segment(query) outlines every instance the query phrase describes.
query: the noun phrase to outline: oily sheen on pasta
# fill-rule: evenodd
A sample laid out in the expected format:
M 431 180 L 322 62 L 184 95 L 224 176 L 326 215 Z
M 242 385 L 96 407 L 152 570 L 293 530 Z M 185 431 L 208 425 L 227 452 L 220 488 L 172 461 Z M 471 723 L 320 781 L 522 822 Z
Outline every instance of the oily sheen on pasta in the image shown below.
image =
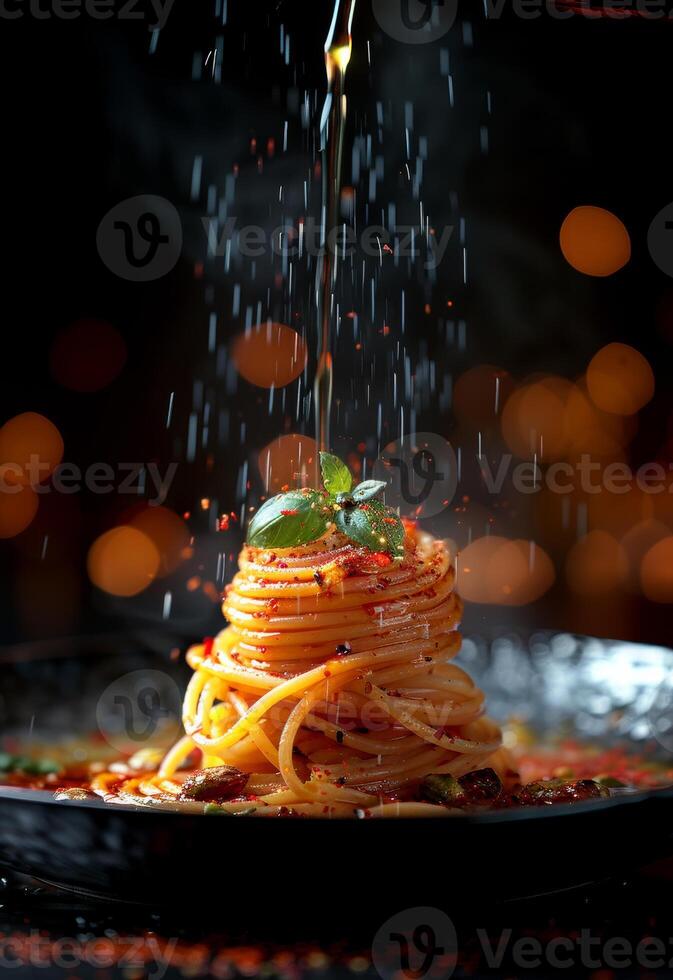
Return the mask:
M 328 815 L 447 812 L 442 808 L 418 801 L 417 784 L 427 773 L 461 775 L 487 765 L 500 769 L 501 730 L 483 715 L 484 694 L 453 660 L 460 647 L 461 600 L 454 590 L 455 574 L 445 544 L 408 527 L 401 561 L 361 548 L 335 530 L 310 544 L 272 551 L 245 546 L 239 558 L 239 570 L 226 594 L 223 610 L 229 624 L 215 639 L 191 648 L 187 659 L 194 672 L 184 703 L 185 736 L 166 757 L 155 783 L 170 794 L 176 771 L 196 745 L 203 753 L 203 767 L 230 765 L 248 775 L 245 801 L 226 804 L 233 812 L 250 806 L 251 797 L 260 815 L 284 813 Z

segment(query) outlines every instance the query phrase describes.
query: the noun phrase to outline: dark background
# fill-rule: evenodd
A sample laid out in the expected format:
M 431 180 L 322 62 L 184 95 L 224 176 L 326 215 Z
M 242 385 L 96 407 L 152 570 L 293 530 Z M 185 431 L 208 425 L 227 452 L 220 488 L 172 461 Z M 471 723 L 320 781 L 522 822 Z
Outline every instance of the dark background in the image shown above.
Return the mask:
M 161 623 L 165 589 L 171 587 L 174 602 L 167 627 L 180 639 L 213 631 L 220 621 L 217 603 L 201 590 L 189 592 L 184 584 L 195 575 L 216 583 L 217 553 L 236 555 L 240 532 L 214 533 L 213 513 L 240 509 L 240 466 L 283 430 L 313 432 L 312 420 L 299 424 L 277 404 L 269 415 L 266 393 L 236 379 L 225 365 L 227 344 L 245 321 L 229 314 L 235 285 L 242 285 L 242 307 L 264 300 L 266 314 L 280 320 L 286 300 L 270 269 L 224 271 L 208 260 L 200 220 L 209 183 L 221 193 L 235 163 L 241 168 L 235 210 L 241 221 L 274 221 L 279 184 L 286 188 L 287 214 L 301 207 L 303 181 L 315 163 L 315 129 L 324 91 L 322 49 L 331 13 L 330 3 L 230 2 L 226 28 L 210 6 L 177 0 L 153 53 L 147 22 L 117 20 L 0 19 L 0 67 L 4 112 L 0 178 L 3 236 L 2 322 L 4 335 L 0 422 L 26 410 L 43 413 L 57 425 L 65 440 L 65 459 L 85 467 L 93 462 L 152 461 L 180 464 L 166 505 L 189 516 L 196 551 L 172 578 L 130 601 L 106 598 L 87 581 L 85 558 L 91 542 L 137 500 L 89 494 L 44 496 L 38 516 L 26 532 L 0 544 L 2 642 Z M 673 25 L 664 22 L 518 19 L 509 9 L 500 20 L 486 22 L 477 4 L 461 3 L 459 22 L 443 40 L 411 48 L 382 35 L 363 0 L 356 15 L 348 137 L 376 130 L 376 104 L 381 101 L 387 120 L 384 141 L 375 149 L 387 159 L 381 199 L 396 197 L 402 157 L 404 102 L 414 103 L 416 133 L 428 136 L 429 150 L 422 197 L 438 226 L 466 218 L 470 275 L 466 287 L 454 242 L 436 283 L 411 285 L 405 344 L 414 365 L 435 361 L 438 374 L 454 377 L 478 363 L 497 363 L 519 379 L 539 370 L 577 377 L 600 345 L 617 339 L 644 352 L 657 374 L 657 395 L 642 415 L 633 460 L 666 459 L 672 401 L 665 305 L 673 300 L 671 284 L 647 253 L 647 231 L 652 218 L 673 197 L 668 102 Z M 96 230 L 104 214 L 121 200 L 142 193 L 163 195 L 179 207 L 186 235 L 182 256 L 172 273 L 155 282 L 137 285 L 116 277 L 103 265 L 96 248 Z M 669 609 L 629 595 L 598 604 L 569 594 L 562 575 L 546 598 L 523 611 L 469 607 L 468 627 L 505 622 L 667 641 Z M 128 357 L 123 373 L 102 392 L 81 395 L 64 389 L 49 374 L 49 351 L 58 331 L 82 316 L 111 322 L 127 341 Z M 560 222 L 573 207 L 588 202 L 618 213 L 631 235 L 634 256 L 625 270 L 602 281 L 581 276 L 568 266 L 557 247 Z M 360 359 L 343 339 L 337 346 L 337 395 L 352 398 L 374 358 L 383 398 L 390 389 L 376 322 Z M 195 382 L 220 420 L 192 463 L 185 457 L 189 414 L 195 403 Z M 334 449 L 345 454 L 364 439 L 373 458 L 372 416 L 363 408 L 335 425 Z M 449 402 L 431 398 L 419 402 L 416 428 L 449 436 L 455 423 Z M 446 321 L 421 314 L 428 297 L 439 304 L 450 297 L 466 329 L 464 345 L 447 343 Z M 312 355 L 315 331 L 306 283 L 300 280 L 294 293 Z M 288 149 L 259 168 L 249 140 L 282 146 L 284 121 L 288 120 Z M 450 51 L 456 106 L 450 109 L 439 67 L 441 47 Z M 224 38 L 220 80 L 201 66 L 220 35 Z M 189 200 L 194 155 L 203 156 L 203 191 L 198 201 Z M 217 309 L 219 359 L 208 351 L 208 317 Z M 289 65 L 278 47 L 281 23 L 292 39 Z M 532 534 L 528 514 L 500 533 Z M 303 130 L 297 110 L 308 92 L 311 124 Z M 250 501 L 262 490 L 252 461 Z M 172 427 L 165 428 L 170 392 L 175 392 Z M 396 420 L 385 418 L 384 435 L 397 436 Z M 488 154 L 480 146 L 481 126 L 488 126 Z M 202 497 L 216 502 L 208 513 L 199 510 Z

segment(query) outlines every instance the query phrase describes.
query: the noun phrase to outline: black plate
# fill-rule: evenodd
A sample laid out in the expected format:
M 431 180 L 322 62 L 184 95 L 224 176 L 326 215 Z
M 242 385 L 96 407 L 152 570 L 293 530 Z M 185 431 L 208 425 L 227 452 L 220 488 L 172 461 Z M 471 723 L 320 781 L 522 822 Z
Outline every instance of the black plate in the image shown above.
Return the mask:
M 252 901 L 279 881 L 292 884 L 292 907 L 275 909 L 281 919 L 310 911 L 320 916 L 345 908 L 386 911 L 419 904 L 449 905 L 483 897 L 511 898 L 567 888 L 613 876 L 673 852 L 673 789 L 629 795 L 599 802 L 435 820 L 267 820 L 186 814 L 85 802 L 55 802 L 48 793 L 0 789 L 0 863 L 35 877 L 106 899 L 187 906 L 216 887 L 236 902 L 227 902 L 228 915 L 246 915 Z M 667 649 L 537 633 L 524 641 L 513 636 L 466 640 L 463 662 L 489 693 L 491 711 L 501 718 L 516 714 L 534 726 L 543 738 L 567 729 L 607 747 L 627 740 L 639 752 L 646 748 L 667 759 L 669 740 L 669 678 L 673 676 L 673 653 Z M 24 712 L 43 733 L 53 731 L 55 711 L 59 731 L 90 727 L 101 694 L 115 677 L 129 671 L 158 669 L 182 683 L 181 667 L 172 663 L 157 643 L 149 654 L 143 642 L 126 637 L 107 642 L 107 656 L 96 643 L 69 659 L 15 657 L 0 668 L 11 679 L 2 691 L 13 690 L 12 710 Z M 87 677 L 79 697 L 73 695 L 73 676 Z M 21 718 L 7 715 L 6 724 L 16 731 Z M 42 712 L 34 720 L 36 696 Z

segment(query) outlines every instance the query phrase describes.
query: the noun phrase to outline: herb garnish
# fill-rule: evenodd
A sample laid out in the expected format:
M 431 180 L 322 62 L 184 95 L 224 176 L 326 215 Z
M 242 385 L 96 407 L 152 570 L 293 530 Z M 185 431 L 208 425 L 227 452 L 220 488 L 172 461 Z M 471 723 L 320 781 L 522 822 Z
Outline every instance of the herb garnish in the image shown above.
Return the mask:
M 333 524 L 350 539 L 374 552 L 387 552 L 395 559 L 403 556 L 404 527 L 398 514 L 377 498 L 386 487 L 383 481 L 366 480 L 353 488 L 353 478 L 347 466 L 337 456 L 321 451 L 320 462 L 324 490 L 306 489 L 289 491 L 275 496 L 264 503 L 254 516 L 249 526 L 247 540 L 250 546 L 264 548 L 285 548 L 316 541 Z

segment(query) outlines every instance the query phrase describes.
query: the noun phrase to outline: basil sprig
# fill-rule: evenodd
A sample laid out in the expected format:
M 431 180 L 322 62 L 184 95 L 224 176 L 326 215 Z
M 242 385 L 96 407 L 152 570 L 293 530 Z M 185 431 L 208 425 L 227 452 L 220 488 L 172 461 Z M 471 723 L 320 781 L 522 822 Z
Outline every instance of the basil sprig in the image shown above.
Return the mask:
M 385 488 L 385 483 L 369 479 L 353 488 L 353 478 L 348 468 L 337 456 L 321 451 L 320 462 L 324 490 L 306 489 L 287 491 L 267 500 L 255 514 L 248 528 L 247 541 L 250 546 L 262 548 L 286 548 L 309 543 L 321 537 L 333 524 L 350 539 L 374 552 L 385 552 L 396 558 L 403 557 L 404 527 L 397 513 L 376 498 Z
M 264 503 L 256 513 L 249 526 L 247 540 L 251 546 L 266 548 L 285 548 L 308 543 L 315 540 L 324 534 L 333 520 L 333 516 L 326 497 L 314 490 L 292 490 L 273 497 Z

